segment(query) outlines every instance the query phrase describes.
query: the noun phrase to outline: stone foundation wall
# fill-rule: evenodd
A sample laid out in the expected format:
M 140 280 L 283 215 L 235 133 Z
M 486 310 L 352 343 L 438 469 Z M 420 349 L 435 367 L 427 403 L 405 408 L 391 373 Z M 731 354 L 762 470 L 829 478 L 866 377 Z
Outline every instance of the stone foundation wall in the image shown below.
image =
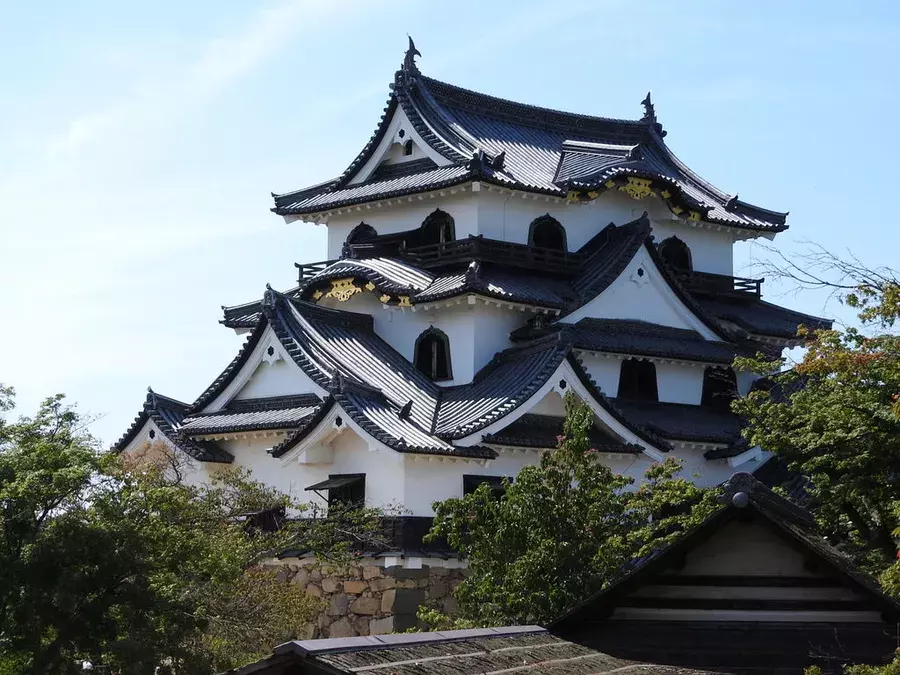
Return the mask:
M 448 613 L 455 612 L 455 601 L 450 594 L 463 578 L 464 569 L 423 565 L 419 570 L 396 566 L 386 567 L 374 565 L 367 561 L 340 568 L 332 567 L 312 559 L 281 560 L 280 574 L 292 583 L 301 584 L 306 592 L 322 599 L 323 609 L 316 622 L 308 625 L 303 639 L 345 637 L 406 631 L 417 625 L 416 613 L 420 605 L 427 604 Z

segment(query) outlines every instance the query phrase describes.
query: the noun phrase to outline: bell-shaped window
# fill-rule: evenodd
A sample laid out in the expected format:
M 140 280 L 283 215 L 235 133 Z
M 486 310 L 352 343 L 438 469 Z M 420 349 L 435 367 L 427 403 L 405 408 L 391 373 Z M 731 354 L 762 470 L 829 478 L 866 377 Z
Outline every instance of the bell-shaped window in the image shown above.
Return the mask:
M 567 251 L 567 245 L 565 229 L 556 219 L 547 214 L 536 219 L 531 223 L 529 234 L 529 245 L 537 247 L 562 251 Z
M 688 272 L 692 271 L 692 259 L 689 247 L 675 235 L 666 239 L 659 244 L 658 250 L 662 258 L 669 266 L 678 271 L 683 272 Z
M 453 218 L 447 213 L 439 209 L 437 209 L 426 218 L 421 227 L 419 239 L 419 245 L 430 245 L 447 243 L 455 240 L 455 224 Z
M 701 405 L 720 410 L 730 410 L 731 403 L 737 396 L 737 385 L 735 371 L 730 368 L 707 367 L 704 372 Z
M 627 359 L 622 362 L 618 388 L 618 397 L 628 400 L 658 402 L 658 389 L 655 365 L 650 361 L 634 359 Z
M 346 239 L 347 244 L 363 243 L 377 237 L 377 231 L 370 225 L 363 222 L 354 227 Z
M 449 343 L 447 335 L 438 329 L 431 327 L 422 333 L 415 342 L 414 366 L 432 380 L 439 381 L 452 379 L 452 373 Z

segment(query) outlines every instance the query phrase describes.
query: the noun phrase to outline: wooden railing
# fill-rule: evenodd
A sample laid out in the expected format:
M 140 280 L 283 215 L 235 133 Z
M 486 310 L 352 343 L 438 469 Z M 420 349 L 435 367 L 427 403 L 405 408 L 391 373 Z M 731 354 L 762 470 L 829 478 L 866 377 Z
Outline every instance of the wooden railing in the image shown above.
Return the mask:
M 702 272 L 692 271 L 690 272 L 677 272 L 678 277 L 684 287 L 691 292 L 720 295 L 761 297 L 761 285 L 765 279 L 754 279 Z
M 570 276 L 576 275 L 582 267 L 583 258 L 580 254 L 490 239 L 479 236 L 472 236 L 465 239 L 401 250 L 400 255 L 414 264 L 424 268 L 431 268 L 477 260 L 538 271 L 555 273 Z
M 301 264 L 295 262 L 295 266 L 298 270 L 298 280 L 300 284 L 321 272 L 328 266 L 335 262 L 335 260 L 326 260 L 317 262 Z

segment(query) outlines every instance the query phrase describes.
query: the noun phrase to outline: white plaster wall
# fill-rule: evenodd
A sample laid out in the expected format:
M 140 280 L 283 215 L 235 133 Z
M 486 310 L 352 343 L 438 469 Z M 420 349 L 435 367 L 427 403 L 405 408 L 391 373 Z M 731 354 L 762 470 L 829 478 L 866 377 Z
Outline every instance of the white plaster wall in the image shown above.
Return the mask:
M 585 353 L 581 352 L 579 356 L 585 369 L 594 380 L 596 384 L 604 394 L 610 397 L 615 397 L 618 393 L 618 386 L 621 367 L 621 360 L 617 358 L 609 358 L 602 355 Z
M 348 428 L 332 441 L 333 458 L 330 464 L 302 464 L 295 458 L 272 458 L 266 451 L 281 439 L 244 439 L 218 442 L 222 447 L 235 456 L 233 466 L 247 468 L 255 479 L 264 483 L 303 502 L 321 500 L 316 494 L 305 490 L 308 486 L 327 479 L 330 474 L 366 473 L 366 502 L 369 506 L 388 509 L 403 496 L 403 473 L 399 454 L 392 450 L 370 450 L 369 442 Z
M 646 210 L 652 215 L 662 218 L 672 214 L 663 203 L 656 198 L 636 201 L 619 192 L 606 192 L 597 199 L 584 204 L 547 201 L 542 196 L 511 194 L 501 194 L 497 191 L 484 189 L 477 194 L 478 204 L 478 232 L 488 238 L 527 244 L 530 224 L 536 218 L 548 213 L 562 224 L 566 231 L 568 250 L 576 251 L 611 222 L 619 226 L 638 218 Z
M 309 393 L 316 393 L 319 388 L 294 362 L 281 359 L 273 363 L 261 362 L 249 380 L 234 398 L 238 400 Z
M 677 236 L 690 248 L 693 267 L 696 271 L 727 275 L 733 275 L 733 252 L 734 240 L 732 234 L 726 231 L 717 231 L 698 226 L 691 227 L 699 224 L 686 222 L 673 218 L 670 214 L 668 219 L 652 220 L 652 233 L 657 244 L 672 236 Z
M 595 200 L 585 203 L 571 203 L 528 194 L 503 194 L 483 184 L 477 192 L 466 186 L 446 189 L 443 195 L 412 196 L 401 202 L 383 206 L 361 205 L 352 212 L 331 217 L 328 223 L 328 258 L 339 257 L 345 239 L 356 225 L 363 221 L 374 227 L 380 235 L 418 228 L 428 215 L 440 207 L 454 218 L 457 239 L 479 234 L 488 238 L 527 244 L 530 222 L 548 213 L 559 221 L 566 230 L 568 250 L 576 251 L 610 223 L 622 225 L 639 217 L 647 210 L 657 242 L 675 234 L 690 247 L 696 270 L 724 274 L 732 274 L 732 251 L 733 239 L 730 233 L 691 225 L 676 218 L 661 200 L 653 198 L 636 201 L 619 191 L 607 191 Z
M 663 278 L 645 249 L 641 248 L 618 278 L 598 296 L 562 319 L 563 323 L 576 323 L 584 317 L 639 320 L 661 325 L 695 330 L 708 339 L 721 339 L 716 335 L 685 306 Z M 641 268 L 644 275 L 638 274 Z
M 495 353 L 513 345 L 508 336 L 511 331 L 523 325 L 532 313 L 488 304 L 474 299 L 472 305 L 467 297 L 460 298 L 457 304 L 439 306 L 426 310 L 392 307 L 385 310 L 376 293 L 360 293 L 341 303 L 327 297 L 320 302 L 325 306 L 368 314 L 374 316 L 374 331 L 409 361 L 413 361 L 416 338 L 432 325 L 447 334 L 450 343 L 453 379 L 439 384 L 449 386 L 470 382 L 477 371 L 490 361 Z
M 408 201 L 387 206 L 375 207 L 362 205 L 351 213 L 334 216 L 328 222 L 328 244 L 327 259 L 338 258 L 348 235 L 361 221 L 373 226 L 379 235 L 406 231 L 420 227 L 425 219 L 438 208 L 453 216 L 457 240 L 465 238 L 470 234 L 477 234 L 477 195 L 461 188 L 448 188 L 443 196 L 435 195 L 411 196 Z
M 702 386 L 705 367 L 701 365 L 689 365 L 655 362 L 657 377 L 659 401 L 699 405 L 702 398 Z

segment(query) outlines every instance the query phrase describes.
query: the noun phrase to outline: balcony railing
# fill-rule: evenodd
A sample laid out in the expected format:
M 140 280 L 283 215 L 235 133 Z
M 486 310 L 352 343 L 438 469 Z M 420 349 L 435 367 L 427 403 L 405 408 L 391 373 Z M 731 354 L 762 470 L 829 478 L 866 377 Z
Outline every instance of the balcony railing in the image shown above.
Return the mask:
M 583 261 L 581 254 L 520 244 L 485 238 L 481 236 L 471 236 L 464 239 L 409 248 L 405 248 L 404 242 L 395 240 L 375 241 L 350 245 L 348 252 L 351 258 L 365 258 L 381 256 L 392 256 L 399 257 L 421 268 L 435 268 L 477 260 L 538 271 L 574 276 L 580 271 Z
M 335 262 L 335 260 L 326 260 L 317 262 L 301 264 L 295 262 L 295 266 L 298 270 L 298 280 L 300 284 L 321 272 L 328 266 Z
M 692 271 L 690 272 L 677 272 L 678 277 L 682 284 L 688 291 L 697 293 L 743 297 L 752 296 L 757 298 L 761 297 L 761 285 L 765 279 L 754 279 L 702 272 Z

